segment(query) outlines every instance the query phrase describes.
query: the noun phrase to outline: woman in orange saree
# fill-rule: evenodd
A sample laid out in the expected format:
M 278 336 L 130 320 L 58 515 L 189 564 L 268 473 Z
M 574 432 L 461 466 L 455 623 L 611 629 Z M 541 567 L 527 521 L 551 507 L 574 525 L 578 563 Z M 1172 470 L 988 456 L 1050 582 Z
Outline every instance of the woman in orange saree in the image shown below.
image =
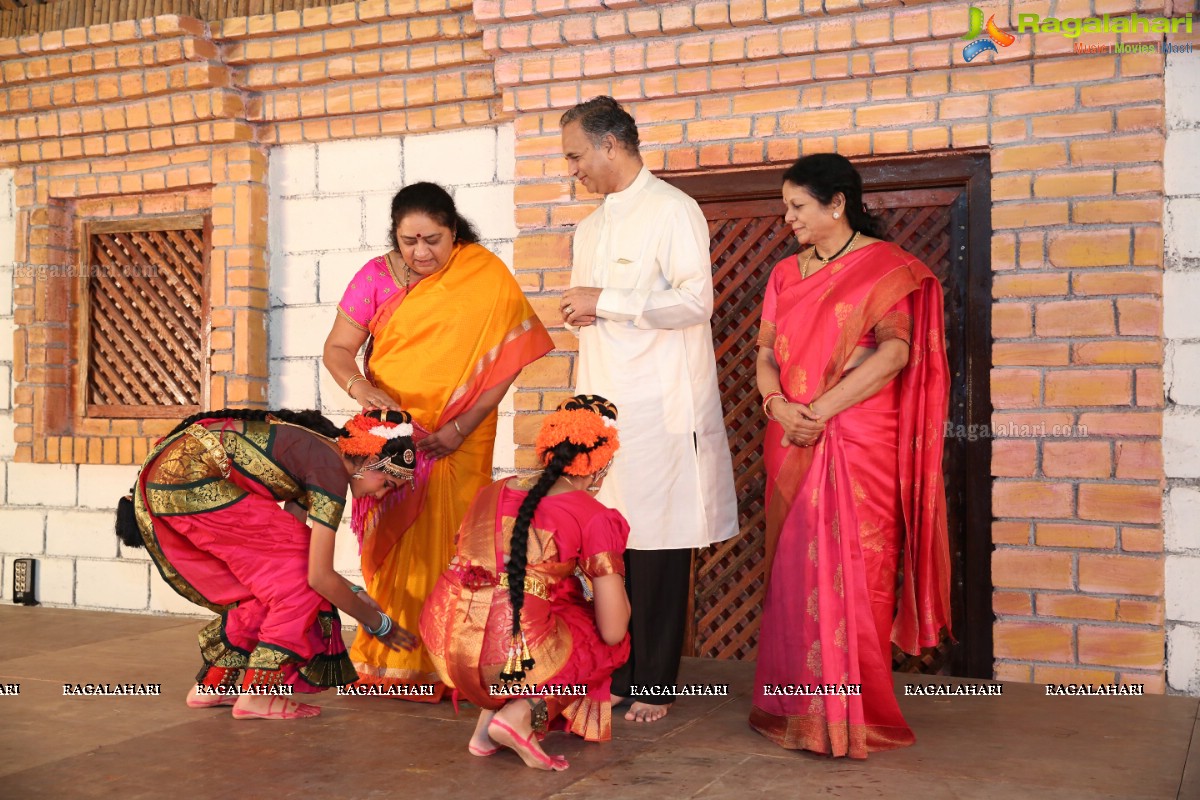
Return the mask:
M 878 240 L 879 224 L 863 209 L 860 177 L 848 160 L 830 153 L 801 158 L 784 176 L 785 218 L 806 250 L 776 265 L 766 291 L 759 342 L 758 381 L 769 420 L 765 438 L 768 583 L 760 635 L 751 726 L 782 747 L 853 758 L 914 743 L 915 737 L 900 713 L 891 678 L 892 642 L 911 654 L 938 643 L 941 630 L 949 627 L 949 562 L 942 466 L 942 430 L 949 400 L 941 287 L 929 268 L 895 245 Z
M 554 348 L 551 339 L 504 263 L 480 244 L 472 226 L 458 214 L 448 193 L 434 183 L 417 183 L 404 188 L 393 199 L 391 214 L 394 251 L 368 262 L 349 284 L 325 347 L 325 366 L 363 408 L 401 408 L 413 415 L 420 454 L 416 491 L 398 494 L 375 509 L 356 506 L 351 523 L 361 540 L 361 564 L 367 589 L 402 627 L 416 628 L 426 598 L 453 555 L 453 537 L 477 491 L 490 482 L 499 402 L 521 369 Z M 445 691 L 423 646 L 406 653 L 387 650 L 360 630 L 350 653 L 360 682 L 404 691 L 403 687 L 434 686 L 432 694 L 413 693 L 410 699 L 437 702 Z M 359 371 L 356 355 L 369 337 L 364 373 Z

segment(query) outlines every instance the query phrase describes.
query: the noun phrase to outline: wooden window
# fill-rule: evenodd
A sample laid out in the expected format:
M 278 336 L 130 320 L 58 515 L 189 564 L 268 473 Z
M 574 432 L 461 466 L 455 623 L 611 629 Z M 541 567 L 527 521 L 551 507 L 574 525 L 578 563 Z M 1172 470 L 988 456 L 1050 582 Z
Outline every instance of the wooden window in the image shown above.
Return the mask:
M 80 405 L 86 416 L 118 418 L 182 417 L 200 410 L 207 396 L 209 312 L 207 282 L 211 224 L 204 214 L 138 220 L 89 222 L 84 227 L 79 314 L 80 369 Z

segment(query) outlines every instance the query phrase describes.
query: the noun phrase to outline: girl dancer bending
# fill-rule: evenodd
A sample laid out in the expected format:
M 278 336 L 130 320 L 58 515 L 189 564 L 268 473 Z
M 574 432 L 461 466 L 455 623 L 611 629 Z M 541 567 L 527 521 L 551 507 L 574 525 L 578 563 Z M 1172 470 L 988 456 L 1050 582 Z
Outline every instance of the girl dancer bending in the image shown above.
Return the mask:
M 321 708 L 287 699 L 292 692 L 311 693 L 357 679 L 344 647 L 337 610 L 342 609 L 388 647 L 412 649 L 416 638 L 382 613 L 376 601 L 333 571 L 334 538 L 349 494 L 369 508 L 397 487 L 412 485 L 417 459 L 410 416 L 403 412 L 370 411 L 357 415 L 341 429 L 315 411 L 260 411 L 240 409 L 202 412 L 184 420 L 155 446 L 144 463 L 134 490 L 118 505 L 117 534 L 127 546 L 145 546 L 164 578 L 180 595 L 221 615 L 198 635 L 203 664 L 186 702 L 192 707 L 231 705 L 235 719 L 289 719 L 317 716 Z

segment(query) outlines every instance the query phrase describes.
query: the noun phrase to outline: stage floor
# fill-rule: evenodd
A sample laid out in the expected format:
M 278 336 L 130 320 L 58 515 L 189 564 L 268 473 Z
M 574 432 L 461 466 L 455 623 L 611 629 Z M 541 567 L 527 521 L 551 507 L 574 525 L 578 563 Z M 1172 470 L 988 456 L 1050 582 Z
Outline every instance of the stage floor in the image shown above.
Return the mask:
M 487 759 L 469 756 L 465 747 L 476 715 L 468 705 L 457 718 L 449 702 L 433 706 L 382 698 L 317 696 L 325 712 L 318 718 L 295 721 L 234 721 L 226 709 L 189 710 L 182 702 L 198 666 L 195 634 L 202 620 L 0 605 L 0 685 L 20 684 L 20 695 L 0 694 L 0 796 L 7 800 L 111 798 L 246 798 L 250 800 L 396 798 L 466 800 L 596 797 L 604 800 L 821 796 L 861 798 L 1096 800 L 1100 798 L 1200 798 L 1200 700 L 1181 697 L 1047 697 L 1043 686 L 1007 683 L 1001 696 L 901 697 L 901 706 L 919 741 L 909 749 L 872 755 L 865 763 L 780 750 L 746 725 L 753 664 L 687 659 L 680 682 L 730 685 L 728 697 L 693 697 L 680 700 L 664 722 L 633 724 L 615 715 L 613 742 L 592 745 L 560 733 L 547 737 L 546 750 L 568 756 L 572 768 L 562 773 L 533 772 L 507 751 Z M 161 697 L 64 697 L 63 683 L 160 683 Z M 898 692 L 904 683 L 933 681 L 896 675 Z

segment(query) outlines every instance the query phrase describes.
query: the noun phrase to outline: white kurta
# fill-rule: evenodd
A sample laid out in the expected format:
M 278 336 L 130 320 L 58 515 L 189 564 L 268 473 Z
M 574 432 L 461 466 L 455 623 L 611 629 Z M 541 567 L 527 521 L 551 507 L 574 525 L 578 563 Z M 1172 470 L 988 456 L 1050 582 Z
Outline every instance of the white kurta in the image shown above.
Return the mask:
M 710 319 L 714 302 L 707 223 L 694 199 L 643 169 L 627 189 L 606 196 L 604 204 L 580 223 L 573 241 L 572 286 L 603 288 L 598 303 L 596 324 L 577 329 L 580 345 L 576 392 L 603 395 L 618 406 L 621 447 L 597 499 L 623 513 L 631 525 L 628 547 L 645 550 L 702 547 L 727 539 L 739 532 L 731 459 L 720 400 Z

